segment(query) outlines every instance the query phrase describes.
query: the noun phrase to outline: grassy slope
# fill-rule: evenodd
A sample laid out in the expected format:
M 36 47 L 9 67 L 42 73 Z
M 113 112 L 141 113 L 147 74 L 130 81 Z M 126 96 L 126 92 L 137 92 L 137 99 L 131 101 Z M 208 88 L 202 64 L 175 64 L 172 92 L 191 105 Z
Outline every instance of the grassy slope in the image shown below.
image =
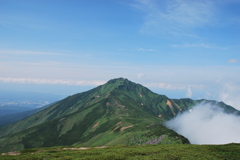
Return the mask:
M 11 123 L 17 122 L 33 115 L 37 113 L 38 112 L 39 112 L 52 105 L 52 104 L 48 105 L 47 105 L 40 108 L 34 109 L 27 111 L 16 113 L 6 115 L 2 116 L 0 116 L 0 128 L 9 124 L 13 124 Z
M 30 128 L 46 122 L 53 119 L 61 117 L 64 115 L 72 114 L 82 108 L 85 108 L 92 104 L 97 102 L 106 97 L 112 90 L 122 82 L 119 80 L 112 83 L 110 80 L 107 85 L 103 85 L 95 88 L 86 92 L 84 92 L 70 96 L 47 108 L 40 112 L 21 121 L 0 128 L 0 137 L 4 137 L 4 136 L 16 133 L 22 130 Z M 97 98 L 98 95 L 101 95 L 101 97 Z
M 83 108 L 86 108 L 95 103 L 107 98 L 114 89 L 119 91 L 117 96 L 121 96 L 121 94 L 135 100 L 138 104 L 138 106 L 141 105 L 143 110 L 157 117 L 158 115 L 163 120 L 168 120 L 172 118 L 182 111 L 189 110 L 194 104 L 202 102 L 204 100 L 194 101 L 190 99 L 171 100 L 164 95 L 159 95 L 154 93 L 148 89 L 140 85 L 124 79 L 120 78 L 111 80 L 106 84 L 95 88 L 89 91 L 70 96 L 40 112 L 34 115 L 16 123 L 8 125 L 4 127 L 0 128 L 0 138 L 4 136 L 19 132 L 19 131 L 33 127 L 41 124 L 53 119 L 69 115 Z M 240 115 L 239 110 L 238 112 L 230 106 L 226 106 L 222 101 L 220 104 L 226 111 L 231 113 L 236 112 Z M 171 101 L 172 107 L 168 106 L 166 103 L 167 101 Z
M 154 115 L 159 112 L 168 116 L 173 116 L 172 112 L 166 104 L 167 97 L 158 95 L 143 87 L 132 82 L 121 79 L 121 81 L 117 80 L 111 81 L 107 84 L 84 93 L 79 94 L 69 97 L 37 114 L 19 123 L 24 124 L 31 124 L 28 128 L 17 133 L 0 139 L 1 146 L 1 150 L 9 150 L 39 147 L 48 147 L 58 145 L 64 145 L 81 144 L 90 146 L 95 145 L 136 144 L 143 144 L 148 142 L 151 138 L 152 142 L 164 134 L 166 140 L 161 143 L 190 143 L 185 138 L 181 136 L 161 125 L 148 127 L 151 124 L 157 124 L 164 120 Z M 152 101 L 148 101 L 148 99 L 152 99 Z M 152 136 L 148 134 L 152 132 Z M 151 106 L 156 107 L 151 109 Z
M 189 143 L 188 140 L 163 126 L 158 123 L 162 120 L 143 110 L 144 106 L 137 101 L 119 92 L 123 92 L 115 88 L 108 97 L 97 102 L 85 108 L 82 108 L 75 112 L 49 121 L 39 125 L 20 132 L 16 134 L 0 139 L 1 147 L 1 151 L 13 150 L 17 150 L 25 148 L 43 147 L 47 147 L 59 145 L 67 145 L 78 144 L 90 146 L 93 145 L 105 145 L 128 144 L 143 144 L 149 141 L 153 141 L 163 135 L 166 136 L 163 142 L 159 141 L 158 143 Z M 124 127 L 130 127 L 130 128 L 123 130 Z
M 97 145 L 107 145 L 126 144 L 135 145 L 147 143 L 188 143 L 188 140 L 163 126 L 160 123 L 174 117 L 178 113 L 191 108 L 197 102 L 189 99 L 172 100 L 163 95 L 159 95 L 152 92 L 148 89 L 125 79 L 121 78 L 111 80 L 106 84 L 95 88 L 89 91 L 70 96 L 40 112 L 26 119 L 0 129 L 0 135 L 4 138 L 0 138 L 0 151 L 17 150 L 26 148 L 45 147 L 60 145 L 84 145 L 88 146 Z M 3 137 L 3 136 L 10 134 L 9 136 Z
M 99 149 L 93 147 L 89 149 L 83 150 L 71 150 L 63 149 L 64 147 L 41 148 L 22 150 L 20 155 L 15 156 L 5 155 L 0 155 L 0 159 L 19 159 L 17 160 L 26 159 L 33 159 L 37 160 L 44 159 L 63 159 L 68 160 L 73 159 L 96 160 L 107 160 L 112 159 L 110 160 L 133 159 L 139 160 L 144 159 L 144 160 L 157 159 L 172 160 L 183 159 L 192 159 L 196 160 L 199 159 L 226 160 L 224 159 L 233 160 L 240 159 L 240 144 L 215 145 L 196 145 L 184 144 L 186 145 L 180 144 L 172 144 L 170 145 L 151 145 L 129 146 L 115 146 L 104 148 Z M 77 146 L 73 146 L 71 147 L 77 148 Z

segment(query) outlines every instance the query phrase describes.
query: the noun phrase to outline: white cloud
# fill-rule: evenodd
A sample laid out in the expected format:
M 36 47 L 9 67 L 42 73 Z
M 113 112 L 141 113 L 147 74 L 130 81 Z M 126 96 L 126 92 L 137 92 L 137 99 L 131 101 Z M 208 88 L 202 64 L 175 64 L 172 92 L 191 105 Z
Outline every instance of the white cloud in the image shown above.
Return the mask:
M 223 78 L 224 77 L 220 77 L 220 79 L 219 77 L 215 83 L 219 83 Z
M 182 94 L 182 99 L 185 95 L 189 84 L 193 93 L 196 98 L 205 96 L 196 96 L 198 90 L 202 91 L 207 89 L 207 87 L 212 86 L 215 81 L 220 77 L 225 77 L 229 80 L 231 80 L 235 83 L 239 78 L 239 74 L 240 68 L 237 66 L 199 66 L 191 66 L 167 65 L 151 65 L 137 64 L 117 63 L 113 62 L 109 63 L 93 63 L 89 61 L 84 61 L 80 59 L 77 59 L 78 62 L 74 62 L 70 63 L 67 59 L 65 62 L 51 61 L 51 59 L 48 61 L 37 60 L 37 62 L 16 61 L 8 62 L 0 62 L 0 78 L 14 78 L 14 80 L 4 81 L 9 83 L 15 81 L 18 83 L 39 83 L 77 85 L 87 85 L 87 82 L 105 82 L 113 78 L 124 77 L 134 81 L 152 89 L 166 89 L 173 93 L 173 90 L 181 90 Z M 76 82 L 84 79 L 85 82 Z M 190 74 L 192 78 L 188 78 Z M 59 82 L 55 80 L 61 80 Z M 208 92 L 211 93 L 210 89 Z
M 75 80 L 59 79 L 44 79 L 28 78 L 0 78 L 0 82 L 5 83 L 26 83 L 41 84 L 45 84 L 62 85 L 69 85 L 86 86 L 96 86 L 101 85 L 107 82 L 101 81 L 95 81 L 79 80 Z
M 210 22 L 211 18 L 213 15 L 213 5 L 210 1 L 188 0 L 190 1 L 182 0 L 178 0 L 169 3 L 167 11 L 168 12 L 165 16 L 169 19 L 173 21 L 177 22 L 182 25 L 185 26 L 195 27 L 200 25 L 204 25 Z
M 0 55 L 66 55 L 68 54 L 53 52 L 42 52 L 38 51 L 22 50 L 0 50 Z
M 178 45 L 171 45 L 172 47 L 181 48 L 197 47 L 204 48 L 210 48 L 214 47 L 203 43 L 196 44 L 192 44 L 184 43 L 186 44 Z
M 189 98 L 193 97 L 192 96 L 192 91 L 189 85 L 188 84 L 186 96 Z
M 154 49 L 147 49 L 139 48 L 135 50 L 140 51 L 145 51 L 150 52 L 157 51 Z
M 221 77 L 217 79 L 217 81 L 208 87 L 206 89 L 204 98 L 207 99 L 212 99 L 216 100 L 220 102 L 221 101 L 228 105 L 229 105 L 235 108 L 236 109 L 240 110 L 240 85 L 238 79 L 234 82 L 230 81 L 227 77 Z M 234 78 L 230 79 L 233 80 L 233 79 Z
M 238 63 L 238 60 L 236 59 L 229 59 L 229 61 L 227 62 L 232 63 Z
M 145 75 L 143 73 L 139 73 L 138 75 L 137 73 L 137 78 L 140 79 L 142 79 Z
M 232 114 L 228 114 L 224 113 L 220 107 L 207 104 L 200 104 L 195 106 L 191 112 L 187 112 L 178 115 L 173 119 L 167 122 L 166 126 L 170 128 L 189 139 L 192 144 L 217 144 L 236 143 L 240 143 L 240 135 L 239 137 L 240 129 L 240 117 Z
M 136 0 L 137 4 L 133 5 L 136 8 L 146 12 L 147 14 L 144 25 L 141 32 L 148 33 L 154 33 L 158 32 L 162 33 L 166 32 L 169 33 L 178 34 L 183 31 L 187 31 L 188 29 L 193 28 L 204 26 L 213 23 L 213 19 L 215 11 L 212 1 L 186 0 L 161 1 L 145 0 Z
M 218 94 L 217 99 L 220 101 L 222 101 L 227 104 L 232 106 L 239 110 L 240 110 L 240 86 L 230 82 L 227 83 L 221 83 L 221 89 L 222 90 L 218 91 Z
M 182 84 L 172 83 L 148 83 L 144 85 L 147 87 L 151 87 L 160 88 L 167 89 L 176 90 L 174 89 L 181 90 L 186 90 L 187 88 L 187 96 L 192 96 L 192 92 L 189 85 Z M 199 89 L 203 89 L 204 87 L 205 86 L 200 84 L 198 85 L 191 85 L 192 88 Z
M 176 84 L 161 83 L 149 83 L 144 86 L 149 87 L 153 87 L 167 89 L 185 89 L 186 87 L 186 85 Z
M 135 51 L 148 52 L 154 52 L 158 50 L 153 49 L 149 48 L 151 49 L 140 48 L 136 48 L 134 49 L 118 49 L 121 51 Z

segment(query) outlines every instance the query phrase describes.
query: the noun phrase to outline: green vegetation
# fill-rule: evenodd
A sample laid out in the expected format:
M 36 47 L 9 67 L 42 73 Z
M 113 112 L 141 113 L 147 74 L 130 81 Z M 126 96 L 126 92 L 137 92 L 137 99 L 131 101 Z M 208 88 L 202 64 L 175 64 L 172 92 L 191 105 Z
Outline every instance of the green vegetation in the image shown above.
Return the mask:
M 46 105 L 46 106 L 31 110 L 17 113 L 10 114 L 2 116 L 0 116 L 0 128 L 9 124 L 19 121 L 28 117 L 35 114 L 36 113 L 50 106 L 51 105 Z
M 120 145 L 118 144 L 127 145 L 162 144 L 185 144 L 190 142 L 186 138 L 169 129 L 162 125 L 162 123 L 174 117 L 179 113 L 188 110 L 197 103 L 202 103 L 203 101 L 196 101 L 189 99 L 172 100 L 165 96 L 156 94 L 141 85 L 132 82 L 122 78 L 111 80 L 104 85 L 95 88 L 91 90 L 68 97 L 25 119 L 10 125 L 0 128 L 0 151 L 5 152 L 10 151 L 14 151 L 31 148 L 77 145 L 85 146 Z M 235 112 L 235 110 L 221 102 L 221 107 L 229 113 Z
M 17 152 L 5 153 L 5 155 L 0 155 L 0 159 L 13 159 L 22 160 L 29 159 L 40 160 L 44 159 L 67 160 L 73 159 L 92 160 L 125 160 L 130 159 L 141 160 L 160 159 L 169 160 L 192 159 L 199 159 L 224 160 L 226 159 L 231 160 L 235 160 L 240 159 L 240 144 L 214 145 L 201 145 L 179 144 L 166 144 L 164 145 L 149 145 L 129 146 L 123 145 L 113 146 L 102 148 L 89 147 L 89 148 L 77 146 L 59 147 L 43 148 L 27 149 Z M 19 154 L 17 155 L 6 155 L 8 154 Z

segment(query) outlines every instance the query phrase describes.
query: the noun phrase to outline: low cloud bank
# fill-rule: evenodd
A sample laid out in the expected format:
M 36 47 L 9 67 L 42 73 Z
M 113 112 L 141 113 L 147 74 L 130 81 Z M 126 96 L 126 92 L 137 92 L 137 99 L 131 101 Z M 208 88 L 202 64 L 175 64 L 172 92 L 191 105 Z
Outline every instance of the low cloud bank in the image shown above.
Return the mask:
M 236 143 L 240 143 L 240 117 L 233 114 L 228 114 L 223 112 L 223 109 L 217 106 L 204 103 L 196 106 L 191 110 L 178 115 L 173 119 L 164 124 L 169 128 L 184 136 L 189 139 L 192 144 L 221 144 L 232 143 L 232 142 Z
M 68 85 L 85 86 L 96 86 L 101 85 L 107 82 L 101 81 L 95 81 L 79 80 L 72 80 L 56 79 L 45 79 L 29 78 L 0 78 L 0 82 L 7 83 L 22 83 L 27 84 L 25 83 L 40 84 L 44 84 L 61 85 Z

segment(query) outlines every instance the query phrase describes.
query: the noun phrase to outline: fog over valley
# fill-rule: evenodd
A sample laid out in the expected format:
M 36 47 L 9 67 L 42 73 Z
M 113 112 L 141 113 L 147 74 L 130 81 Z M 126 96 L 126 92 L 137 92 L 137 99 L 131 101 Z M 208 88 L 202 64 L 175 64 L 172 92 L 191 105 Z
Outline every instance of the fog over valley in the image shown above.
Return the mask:
M 207 103 L 203 103 L 193 107 L 194 108 L 190 110 L 178 115 L 170 121 L 166 122 L 166 126 L 189 139 L 192 144 L 219 144 L 236 143 L 240 143 L 240 135 L 239 137 L 240 129 L 240 115 L 230 114 L 226 113 L 218 106 Z

